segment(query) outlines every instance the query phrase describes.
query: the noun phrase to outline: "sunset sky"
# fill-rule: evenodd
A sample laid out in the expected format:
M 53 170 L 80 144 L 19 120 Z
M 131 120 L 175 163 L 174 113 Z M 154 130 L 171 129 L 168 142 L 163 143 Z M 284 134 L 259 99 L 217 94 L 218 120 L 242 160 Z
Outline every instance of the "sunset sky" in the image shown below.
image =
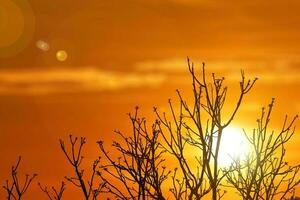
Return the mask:
M 85 150 L 86 161 L 90 162 L 100 154 L 95 141 L 102 139 L 109 145 L 114 137 L 113 129 L 128 131 L 130 123 L 125 113 L 132 112 L 137 104 L 141 107 L 141 111 L 150 121 L 154 119 L 153 105 L 165 110 L 169 98 L 176 99 L 175 89 L 179 89 L 189 99 L 190 91 L 190 79 L 186 62 L 187 55 L 200 70 L 202 61 L 206 63 L 207 71 L 226 77 L 226 83 L 229 87 L 229 97 L 225 109 L 230 110 L 234 105 L 239 87 L 240 69 L 245 70 L 246 76 L 250 78 L 259 77 L 258 82 L 245 99 L 237 116 L 233 122 L 234 126 L 250 130 L 255 127 L 255 120 L 259 115 L 261 107 L 267 105 L 272 97 L 276 98 L 274 113 L 271 124 L 274 129 L 280 127 L 285 115 L 293 116 L 300 113 L 300 1 L 262 1 L 254 0 L 250 1 L 230 0 L 225 1 L 207 0 L 90 0 L 0 0 L 0 181 L 8 178 L 10 168 L 15 162 L 18 155 L 22 155 L 21 173 L 37 172 L 39 181 L 49 185 L 56 185 L 71 171 L 59 147 L 58 138 L 66 139 L 69 134 L 85 136 L 88 144 Z M 299 163 L 300 138 L 297 130 L 287 152 L 290 163 Z M 43 195 L 35 184 L 28 194 L 28 199 L 42 199 Z M 57 56 L 58 51 L 65 51 L 67 55 L 61 62 Z M 65 196 L 72 196 L 73 186 L 68 185 Z M 0 199 L 6 195 L 1 190 Z M 42 42 L 48 48 L 38 46 Z

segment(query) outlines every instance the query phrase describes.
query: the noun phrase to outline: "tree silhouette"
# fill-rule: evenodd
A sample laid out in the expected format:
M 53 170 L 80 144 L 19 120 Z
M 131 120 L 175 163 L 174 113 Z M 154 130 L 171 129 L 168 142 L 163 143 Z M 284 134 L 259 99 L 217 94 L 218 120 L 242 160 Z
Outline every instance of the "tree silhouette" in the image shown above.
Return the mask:
M 11 181 L 7 180 L 5 181 L 5 185 L 3 185 L 3 187 L 5 190 L 7 194 L 7 199 L 10 200 L 14 199 L 15 200 L 21 200 L 26 192 L 27 192 L 32 182 L 35 178 L 38 175 L 36 174 L 31 175 L 27 174 L 25 175 L 25 179 L 22 184 L 19 176 L 18 175 L 18 170 L 21 160 L 21 156 L 19 156 L 17 162 L 15 166 L 12 166 L 11 171 Z
M 158 125 L 165 143 L 165 148 L 169 153 L 175 157 L 178 162 L 179 168 L 183 176 L 187 194 L 187 199 L 200 199 L 211 192 L 212 200 L 222 199 L 224 192 L 220 188 L 220 183 L 225 176 L 219 166 L 218 161 L 219 153 L 223 130 L 231 123 L 237 112 L 241 104 L 244 97 L 252 88 L 257 79 L 247 81 L 242 70 L 240 85 L 240 93 L 235 107 L 233 108 L 232 113 L 227 120 L 224 119 L 222 110 L 227 94 L 227 87 L 224 86 L 224 78 L 218 78 L 212 73 L 212 84 L 207 81 L 204 62 L 201 76 L 197 76 L 193 64 L 188 60 L 188 66 L 192 81 L 193 101 L 190 106 L 177 89 L 178 98 L 180 103 L 177 111 L 169 99 L 170 115 L 169 119 L 166 113 L 160 114 L 156 107 L 154 110 L 158 118 Z M 191 151 L 200 153 L 193 159 L 188 159 L 187 149 L 194 149 Z M 178 190 L 175 185 L 173 191 Z
M 174 198 L 176 200 L 183 200 L 187 199 L 188 195 L 186 187 L 186 182 L 185 178 L 178 177 L 177 172 L 178 174 L 178 168 L 175 168 L 172 177 L 171 175 L 172 181 L 173 188 L 172 186 L 169 190 Z
M 111 155 L 105 148 L 102 141 L 98 142 L 100 149 L 108 163 L 100 167 L 104 170 L 100 175 L 102 179 L 106 182 L 106 192 L 114 195 L 118 199 L 128 200 L 129 199 L 136 199 L 140 200 L 151 199 L 164 200 L 165 198 L 161 187 L 163 182 L 166 180 L 170 172 L 163 165 L 164 160 L 162 157 L 165 151 L 160 149 L 161 146 L 158 140 L 159 132 L 156 122 L 153 124 L 150 130 L 147 127 L 145 118 L 139 118 L 138 113 L 138 108 L 137 106 L 134 114 L 129 114 L 132 127 L 132 135 L 128 136 L 119 131 L 114 132 L 121 137 L 122 141 L 118 142 L 113 142 L 113 147 L 118 153 L 119 157 L 115 159 L 116 157 Z M 123 188 L 120 188 L 119 185 L 123 185 Z
M 288 195 L 294 192 L 295 186 L 299 184 L 300 180 L 296 178 L 300 168 L 300 165 L 290 166 L 285 159 L 286 151 L 285 147 L 295 132 L 294 122 L 298 116 L 295 116 L 289 123 L 286 115 L 281 131 L 277 133 L 274 131 L 269 132 L 269 127 L 272 111 L 274 104 L 274 100 L 273 98 L 267 109 L 262 108 L 261 116 L 257 121 L 257 128 L 253 130 L 252 134 L 245 134 L 253 150 L 249 156 L 244 160 L 240 160 L 236 159 L 228 170 L 227 179 L 231 186 L 235 188 L 244 200 L 259 200 L 288 199 Z
M 178 105 L 169 100 L 169 112 L 161 112 L 154 106 L 154 111 L 156 119 L 150 126 L 145 118 L 139 116 L 139 108 L 136 107 L 135 112 L 128 114 L 131 124 L 131 130 L 129 134 L 119 131 L 115 131 L 120 140 L 114 141 L 110 147 L 105 147 L 104 141 L 97 141 L 101 156 L 92 163 L 90 172 L 87 176 L 82 166 L 83 156 L 83 151 L 86 141 L 84 137 L 69 136 L 68 145 L 60 138 L 60 146 L 68 162 L 72 167 L 74 175 L 65 177 L 67 181 L 71 183 L 80 189 L 85 200 L 95 200 L 99 198 L 99 194 L 103 193 L 102 199 L 107 195 L 122 200 L 164 200 L 168 199 L 183 200 L 200 200 L 209 197 L 213 200 L 219 200 L 223 198 L 226 192 L 226 187 L 234 188 L 243 200 L 275 200 L 300 199 L 294 195 L 296 187 L 300 182 L 299 175 L 300 165 L 290 165 L 286 160 L 286 146 L 296 131 L 294 126 L 297 115 L 289 121 L 286 115 L 280 132 L 268 131 L 274 104 L 274 98 L 267 108 L 263 108 L 256 127 L 251 134 L 244 132 L 252 151 L 243 159 L 232 158 L 233 162 L 230 167 L 224 168 L 220 167 L 219 158 L 223 132 L 233 121 L 245 97 L 253 87 L 257 79 L 246 80 L 243 70 L 241 74 L 240 89 L 237 99 L 231 112 L 224 112 L 224 105 L 227 98 L 227 89 L 224 78 L 217 78 L 214 73 L 208 81 L 204 63 L 198 76 L 193 64 L 188 60 L 188 67 L 191 77 L 192 99 L 184 98 L 181 92 L 177 90 Z M 11 181 L 7 180 L 3 186 L 6 192 L 8 200 L 21 200 L 37 175 L 26 175 L 22 185 L 18 174 L 18 170 L 21 160 L 19 156 L 16 165 L 11 168 Z M 63 181 L 58 189 L 48 187 L 37 184 L 49 200 L 61 200 L 65 190 L 65 184 Z M 166 163 L 174 160 L 176 164 L 170 170 L 170 166 L 166 167 Z M 168 191 L 163 187 L 168 184 Z
M 90 178 L 85 180 L 84 177 L 84 171 L 80 166 L 84 157 L 82 155 L 82 151 L 84 144 L 85 146 L 86 141 L 84 137 L 81 137 L 78 144 L 78 138 L 71 135 L 69 135 L 69 141 L 71 146 L 70 151 L 69 153 L 67 149 L 66 149 L 64 141 L 60 138 L 60 145 L 63 152 L 67 159 L 74 169 L 75 175 L 74 177 L 70 177 L 66 176 L 65 178 L 74 185 L 80 188 L 85 199 L 88 200 L 96 200 L 102 188 L 104 187 L 105 183 L 99 181 L 99 183 L 95 184 L 95 176 L 97 173 L 97 168 L 100 161 L 100 158 L 96 159 L 93 164 L 92 167 L 92 174 Z
M 64 192 L 66 188 L 64 182 L 61 182 L 61 186 L 60 186 L 59 190 L 55 189 L 55 188 L 53 185 L 50 190 L 45 186 L 41 186 L 43 185 L 40 183 L 38 183 L 39 186 L 41 190 L 45 193 L 49 200 L 61 200 Z

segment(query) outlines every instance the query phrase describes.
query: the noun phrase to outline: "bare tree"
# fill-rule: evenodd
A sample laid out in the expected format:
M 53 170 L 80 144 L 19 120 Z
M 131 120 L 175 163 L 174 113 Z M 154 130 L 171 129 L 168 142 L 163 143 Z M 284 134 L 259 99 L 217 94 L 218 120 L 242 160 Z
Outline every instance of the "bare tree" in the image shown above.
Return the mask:
M 53 185 L 50 190 L 45 186 L 42 186 L 41 183 L 38 183 L 39 186 L 41 190 L 45 193 L 49 200 L 61 200 L 64 192 L 66 188 L 64 182 L 61 182 L 61 185 L 58 191 Z
M 271 115 L 274 104 L 274 99 L 271 100 L 273 101 L 269 104 L 268 109 L 262 108 L 261 116 L 257 121 L 257 128 L 253 130 L 252 134 L 245 134 L 253 150 L 253 152 L 244 160 L 235 160 L 232 165 L 228 170 L 227 179 L 231 186 L 235 188 L 243 199 L 248 200 L 268 200 L 279 199 L 281 200 L 290 199 L 286 196 L 294 196 L 293 193 L 296 185 L 300 184 L 300 180 L 296 178 L 300 168 L 300 165 L 291 166 L 285 161 L 286 149 L 286 145 L 293 135 L 295 131 L 294 122 L 298 116 L 295 116 L 289 123 L 286 115 L 281 130 L 277 133 L 274 131 L 269 131 L 269 127 Z
M 202 75 L 198 77 L 194 69 L 194 65 L 188 60 L 188 65 L 192 80 L 193 101 L 190 106 L 177 89 L 179 101 L 178 111 L 169 99 L 170 117 L 165 113 L 160 114 L 156 107 L 154 110 L 158 118 L 158 124 L 161 134 L 164 139 L 166 150 L 175 157 L 178 162 L 181 173 L 184 177 L 185 186 L 187 191 L 187 199 L 191 200 L 195 199 L 199 200 L 206 195 L 211 193 L 212 200 L 221 199 L 224 194 L 220 189 L 220 182 L 224 177 L 218 163 L 219 153 L 223 130 L 232 122 L 240 106 L 245 95 L 250 91 L 257 79 L 247 81 L 242 70 L 240 85 L 240 93 L 236 105 L 233 109 L 228 119 L 224 119 L 222 110 L 227 94 L 227 87 L 224 86 L 224 78 L 216 78 L 215 74 L 212 74 L 212 83 L 208 83 L 206 77 L 205 66 L 203 62 Z M 193 149 L 188 151 L 199 152 L 193 159 L 189 159 L 187 149 Z M 173 187 L 174 192 L 177 189 Z
M 164 160 L 162 157 L 165 151 L 160 149 L 160 144 L 158 140 L 159 131 L 155 122 L 149 131 L 145 119 L 138 117 L 138 106 L 134 114 L 128 114 L 131 121 L 132 129 L 132 136 L 127 136 L 118 130 L 114 132 L 121 137 L 122 141 L 118 142 L 113 142 L 113 147 L 119 156 L 116 160 L 105 148 L 102 141 L 98 142 L 101 151 L 106 159 L 108 164 L 101 166 L 103 172 L 99 174 L 106 183 L 106 192 L 113 194 L 116 198 L 125 200 L 134 199 L 142 200 L 151 199 L 164 200 L 165 198 L 162 191 L 162 184 L 167 178 L 170 172 L 163 165 Z M 116 186 L 122 184 L 123 188 Z
M 115 131 L 121 141 L 114 141 L 111 147 L 105 148 L 103 141 L 97 141 L 102 157 L 100 164 L 100 157 L 93 162 L 89 177 L 82 168 L 83 150 L 86 141 L 84 137 L 77 138 L 70 135 L 68 148 L 60 138 L 60 146 L 68 162 L 72 167 L 74 175 L 65 177 L 67 181 L 80 188 L 85 200 L 96 200 L 101 192 L 113 196 L 117 199 L 124 200 L 165 200 L 171 197 L 176 200 L 200 200 L 209 196 L 214 200 L 221 200 L 226 192 L 224 187 L 235 188 L 243 200 L 251 200 L 298 199 L 295 195 L 295 188 L 300 182 L 298 178 L 300 165 L 291 165 L 286 162 L 286 145 L 294 135 L 295 129 L 294 124 L 297 116 L 289 121 L 287 115 L 279 132 L 269 131 L 269 125 L 274 102 L 274 98 L 267 109 L 263 108 L 261 115 L 257 122 L 257 126 L 250 135 L 244 132 L 253 151 L 243 160 L 233 158 L 233 164 L 227 168 L 220 167 L 219 160 L 220 149 L 224 129 L 230 125 L 237 113 L 245 96 L 253 87 L 257 79 L 246 80 L 243 70 L 241 74 L 240 90 L 234 106 L 230 112 L 224 113 L 224 107 L 227 96 L 227 89 L 224 78 L 218 78 L 213 74 L 208 82 L 204 62 L 203 64 L 201 74 L 197 75 L 193 64 L 188 59 L 188 66 L 192 81 L 192 98 L 188 101 L 177 89 L 178 105 L 169 100 L 169 113 L 161 112 L 155 107 L 154 109 L 157 119 L 149 126 L 144 118 L 139 117 L 138 106 L 133 114 L 129 114 L 132 130 L 129 135 L 119 131 Z M 20 200 L 29 188 L 36 175 L 26 175 L 22 185 L 17 174 L 21 158 L 20 156 L 16 165 L 12 167 L 11 174 L 12 181 L 6 181 L 3 187 L 7 193 L 7 200 Z M 65 189 L 65 183 L 63 182 L 58 190 L 53 187 L 49 189 L 39 183 L 40 188 L 50 200 L 61 200 Z M 173 158 L 177 164 L 173 172 L 165 166 L 167 155 Z M 169 194 L 163 189 L 163 185 L 170 180 Z M 226 178 L 228 185 L 223 185 Z
M 18 175 L 18 168 L 20 164 L 21 160 L 21 156 L 19 156 L 17 162 L 15 166 L 12 166 L 11 171 L 11 181 L 7 180 L 6 181 L 4 186 L 2 187 L 6 190 L 7 194 L 7 199 L 10 200 L 14 199 L 15 200 L 21 200 L 29 188 L 32 182 L 37 175 L 37 174 L 30 175 L 28 174 L 25 175 L 25 179 L 22 184 L 19 176 Z
M 187 190 L 185 186 L 186 186 L 186 182 L 185 178 L 180 177 L 180 179 L 178 175 L 177 176 L 178 170 L 178 168 L 175 168 L 173 172 L 173 175 L 171 176 L 173 188 L 172 186 L 169 190 L 174 198 L 176 200 L 183 200 L 187 199 Z
M 67 159 L 74 169 L 75 175 L 74 177 L 70 177 L 66 176 L 65 178 L 74 185 L 80 188 L 82 192 L 85 199 L 88 200 L 96 200 L 102 188 L 104 187 L 105 183 L 100 180 L 97 184 L 95 181 L 95 177 L 97 174 L 97 168 L 99 164 L 100 160 L 100 158 L 96 159 L 93 164 L 92 167 L 92 174 L 90 178 L 88 179 L 84 179 L 84 171 L 80 166 L 84 157 L 82 155 L 82 151 L 84 144 L 85 146 L 86 141 L 84 137 L 81 137 L 78 143 L 78 138 L 71 135 L 69 137 L 70 146 L 71 144 L 70 152 L 66 149 L 64 141 L 60 138 L 60 145 L 63 152 Z

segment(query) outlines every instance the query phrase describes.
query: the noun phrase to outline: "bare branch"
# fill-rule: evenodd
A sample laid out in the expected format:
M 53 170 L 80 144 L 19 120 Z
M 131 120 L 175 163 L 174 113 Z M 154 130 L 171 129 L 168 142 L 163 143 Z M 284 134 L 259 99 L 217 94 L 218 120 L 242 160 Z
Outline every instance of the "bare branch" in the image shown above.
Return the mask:
M 21 156 L 19 156 L 17 161 L 16 165 L 12 166 L 11 171 L 11 180 L 12 181 L 6 180 L 5 185 L 3 185 L 3 187 L 5 190 L 7 194 L 7 198 L 8 200 L 15 199 L 15 200 L 18 199 L 18 200 L 22 199 L 25 193 L 26 193 L 30 186 L 33 181 L 37 175 L 37 174 L 30 175 L 26 174 L 22 185 L 18 175 L 18 170 L 21 160 Z
M 85 199 L 88 200 L 92 199 L 93 200 L 97 199 L 98 196 L 101 190 L 104 188 L 105 182 L 101 180 L 99 180 L 99 184 L 95 182 L 95 176 L 98 173 L 97 168 L 99 164 L 100 160 L 100 158 L 96 159 L 93 164 L 92 167 L 92 174 L 90 178 L 88 179 L 84 179 L 84 171 L 80 166 L 84 157 L 82 155 L 82 150 L 86 142 L 86 138 L 82 137 L 78 140 L 78 138 L 71 135 L 69 137 L 69 142 L 71 146 L 70 148 L 70 152 L 68 152 L 68 150 L 65 145 L 64 141 L 60 138 L 60 145 L 63 152 L 68 161 L 72 166 L 76 175 L 73 177 L 65 177 L 67 181 L 80 188 Z
M 130 199 L 151 199 L 164 200 L 163 192 L 161 187 L 162 183 L 166 180 L 170 172 L 163 166 L 164 160 L 162 157 L 165 151 L 161 149 L 161 145 L 158 141 L 159 131 L 155 122 L 152 126 L 150 131 L 148 130 L 145 119 L 138 116 L 138 107 L 136 107 L 135 113 L 129 115 L 132 127 L 132 135 L 128 137 L 120 131 L 115 131 L 116 134 L 120 136 L 122 142 L 113 142 L 113 147 L 119 155 L 118 159 L 114 159 L 105 148 L 103 142 L 99 141 L 98 143 L 101 151 L 106 159 L 108 164 L 100 166 L 103 170 L 100 175 L 106 182 L 106 193 L 113 194 L 116 198 L 125 200 Z M 116 182 L 123 185 L 123 189 L 115 187 Z
M 42 184 L 40 183 L 38 183 L 39 188 L 40 186 L 41 191 L 43 191 L 48 198 L 50 200 L 61 200 L 64 192 L 66 188 L 65 185 L 67 185 L 63 182 L 61 182 L 61 186 L 60 186 L 59 190 L 55 189 L 55 188 L 53 185 L 50 189 L 50 191 L 46 186 L 42 186 Z
M 269 132 L 268 128 L 274 103 L 274 99 L 273 98 L 267 109 L 262 108 L 261 116 L 257 121 L 257 127 L 250 136 L 244 132 L 254 151 L 249 155 L 245 161 L 236 160 L 230 168 L 230 172 L 227 173 L 227 180 L 238 192 L 243 199 L 247 200 L 262 199 L 266 200 L 281 199 L 279 200 L 287 199 L 287 196 L 293 196 L 292 194 L 295 188 L 300 182 L 300 180 L 296 178 L 300 168 L 300 165 L 290 166 L 285 160 L 286 149 L 285 147 L 294 133 L 295 128 L 292 128 L 297 117 L 296 115 L 288 124 L 287 117 L 286 116 L 281 130 L 276 135 L 274 131 Z

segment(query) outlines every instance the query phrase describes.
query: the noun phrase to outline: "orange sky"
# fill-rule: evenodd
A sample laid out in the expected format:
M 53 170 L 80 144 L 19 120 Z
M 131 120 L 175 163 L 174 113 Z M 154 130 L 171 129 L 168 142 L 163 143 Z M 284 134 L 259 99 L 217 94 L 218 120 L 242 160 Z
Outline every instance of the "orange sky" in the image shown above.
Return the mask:
M 152 106 L 167 107 L 167 98 L 175 98 L 175 88 L 182 89 L 183 93 L 189 94 L 189 78 L 186 66 L 186 56 L 190 57 L 200 68 L 200 62 L 206 62 L 208 71 L 227 77 L 227 83 L 230 87 L 228 107 L 231 106 L 238 83 L 240 69 L 244 69 L 249 77 L 259 77 L 257 84 L 245 100 L 234 124 L 241 127 L 253 128 L 261 106 L 266 105 L 273 96 L 277 99 L 272 124 L 274 128 L 280 126 L 285 114 L 292 116 L 299 113 L 300 60 L 300 1 L 249 1 L 229 0 L 225 1 L 205 0 L 112 0 L 108 1 L 94 0 L 85 1 L 63 0 L 0 0 L 0 152 L 0 180 L 4 180 L 8 175 L 9 170 L 19 154 L 24 157 L 22 165 L 24 171 L 39 173 L 39 181 L 49 184 L 57 184 L 64 176 L 68 170 L 65 159 L 59 149 L 58 137 L 66 138 L 69 133 L 86 136 L 89 144 L 86 150 L 88 159 L 96 158 L 98 152 L 95 141 L 103 139 L 109 143 L 114 129 L 127 130 L 129 125 L 126 114 L 134 109 L 134 105 L 141 105 L 142 113 L 149 117 L 153 117 Z M 300 138 L 297 132 L 288 152 L 291 162 L 299 163 L 298 155 Z M 42 194 L 34 184 L 28 199 L 40 199 Z M 60 50 L 65 50 L 69 56 L 64 62 L 58 61 L 55 54 Z M 37 48 L 36 44 L 39 40 L 44 41 L 50 46 L 48 52 Z M 72 191 L 72 186 L 68 186 L 66 194 Z M 5 194 L 1 190 L 0 198 Z

